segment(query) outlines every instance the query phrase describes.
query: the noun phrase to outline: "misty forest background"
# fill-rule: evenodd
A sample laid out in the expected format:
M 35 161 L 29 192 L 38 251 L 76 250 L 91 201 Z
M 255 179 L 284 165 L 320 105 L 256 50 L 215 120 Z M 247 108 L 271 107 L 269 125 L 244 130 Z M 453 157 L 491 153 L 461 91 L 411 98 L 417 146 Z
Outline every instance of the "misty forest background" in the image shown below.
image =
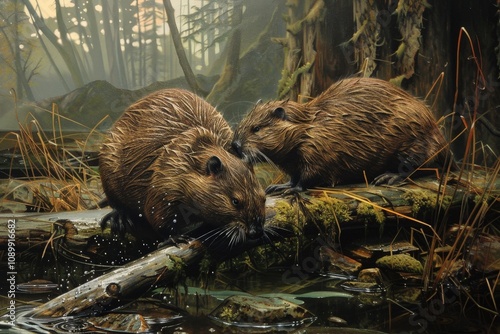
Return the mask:
M 443 129 L 451 135 L 471 126 L 479 118 L 487 122 L 477 122 L 478 142 L 490 152 L 498 152 L 499 105 L 500 27 L 499 0 L 198 0 L 55 0 L 43 3 L 33 0 L 2 0 L 0 7 L 0 131 L 16 130 L 18 121 L 34 115 L 44 127 L 51 128 L 53 111 L 72 120 L 63 122 L 68 129 L 85 131 L 81 126 L 108 128 L 129 104 L 148 93 L 164 87 L 182 87 L 195 91 L 217 107 L 234 124 L 259 99 L 289 98 L 293 100 L 306 101 L 317 95 L 338 79 L 355 75 L 373 76 L 389 80 L 423 99 L 433 108 L 437 118 L 455 112 L 463 118 L 443 120 Z M 455 150 L 461 151 L 465 138 L 454 142 Z

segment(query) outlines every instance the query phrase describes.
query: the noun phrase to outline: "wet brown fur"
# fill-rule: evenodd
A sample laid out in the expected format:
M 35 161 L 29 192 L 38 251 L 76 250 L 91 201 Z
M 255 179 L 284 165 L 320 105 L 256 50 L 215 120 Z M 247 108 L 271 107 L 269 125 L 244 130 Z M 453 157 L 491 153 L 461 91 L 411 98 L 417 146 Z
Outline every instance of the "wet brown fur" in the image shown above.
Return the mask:
M 248 234 L 250 229 L 260 229 L 264 218 L 265 196 L 250 166 L 228 152 L 232 131 L 220 113 L 208 103 L 188 91 L 177 89 L 169 89 L 156 92 L 140 100 L 128 108 L 120 118 L 116 121 L 102 147 L 100 155 L 100 168 L 103 187 L 110 204 L 115 210 L 116 216 L 111 218 L 111 228 L 119 232 L 124 229 L 123 223 L 142 229 L 151 228 L 152 232 L 167 237 L 171 234 L 184 233 L 192 228 L 197 216 L 210 225 L 220 227 L 228 224 Z M 239 203 L 233 204 L 235 198 Z
M 363 181 L 363 170 L 370 181 L 375 177 L 388 171 L 405 173 L 409 169 L 418 167 L 426 161 L 428 166 L 433 162 L 444 163 L 448 151 L 446 141 L 438 128 L 431 112 L 424 103 L 402 90 L 385 81 L 371 78 L 351 78 L 340 81 L 309 102 L 304 104 L 288 101 L 274 101 L 257 105 L 242 121 L 235 132 L 233 146 L 237 143 L 243 155 L 251 160 L 261 153 L 268 157 L 291 176 L 291 187 L 298 185 L 306 188 L 316 186 L 331 186 L 336 184 Z

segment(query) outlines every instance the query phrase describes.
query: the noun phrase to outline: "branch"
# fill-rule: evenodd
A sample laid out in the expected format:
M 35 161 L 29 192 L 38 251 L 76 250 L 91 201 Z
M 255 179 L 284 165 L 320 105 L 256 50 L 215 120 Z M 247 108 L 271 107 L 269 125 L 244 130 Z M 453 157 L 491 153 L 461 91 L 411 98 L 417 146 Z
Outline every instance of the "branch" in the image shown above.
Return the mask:
M 192 90 L 197 94 L 206 95 L 206 92 L 203 91 L 199 85 L 187 59 L 186 55 L 177 26 L 176 27 L 174 11 L 170 0 L 163 0 L 163 2 L 167 16 L 167 22 L 169 26 L 172 38 L 179 61 L 187 81 Z

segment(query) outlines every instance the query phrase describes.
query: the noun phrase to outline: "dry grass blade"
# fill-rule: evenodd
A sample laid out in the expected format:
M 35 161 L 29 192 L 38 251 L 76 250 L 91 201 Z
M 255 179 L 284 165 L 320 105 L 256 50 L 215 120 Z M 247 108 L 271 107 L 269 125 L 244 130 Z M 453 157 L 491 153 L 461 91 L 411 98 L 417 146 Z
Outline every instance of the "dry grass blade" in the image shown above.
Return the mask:
M 62 126 L 62 120 L 71 121 L 59 114 L 56 105 L 52 108 L 51 113 L 52 124 L 51 133 L 45 132 L 36 117 L 30 112 L 22 122 L 18 118 L 19 132 L 12 132 L 6 135 L 2 140 L 14 139 L 13 155 L 10 166 L 11 174 L 15 167 L 14 158 L 20 155 L 22 166 L 16 166 L 23 169 L 24 178 L 18 178 L 17 181 L 24 181 L 3 195 L 2 202 L 15 200 L 14 192 L 23 188 L 34 197 L 31 202 L 20 201 L 20 204 L 26 204 L 30 210 L 49 212 L 56 211 L 83 210 L 96 205 L 102 198 L 98 171 L 89 164 L 86 156 L 91 137 L 100 137 L 96 128 L 103 120 L 88 132 L 86 138 L 75 146 L 75 140 L 71 139 L 72 145 L 68 144 L 67 139 L 70 135 L 64 133 Z M 72 122 L 81 127 L 84 126 L 76 122 Z

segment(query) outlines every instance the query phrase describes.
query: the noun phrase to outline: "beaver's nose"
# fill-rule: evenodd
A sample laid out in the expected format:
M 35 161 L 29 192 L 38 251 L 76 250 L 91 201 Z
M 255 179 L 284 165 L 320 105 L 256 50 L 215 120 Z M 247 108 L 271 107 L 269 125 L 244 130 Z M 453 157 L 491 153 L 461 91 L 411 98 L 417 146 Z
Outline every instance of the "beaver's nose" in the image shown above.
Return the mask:
M 248 230 L 248 237 L 251 239 L 255 239 L 259 238 L 263 235 L 264 231 L 263 227 L 264 219 L 260 217 L 256 217 L 252 222 L 249 227 Z
M 234 140 L 231 144 L 232 149 L 234 150 L 237 155 L 241 158 L 243 158 L 242 145 L 241 141 L 239 140 Z

